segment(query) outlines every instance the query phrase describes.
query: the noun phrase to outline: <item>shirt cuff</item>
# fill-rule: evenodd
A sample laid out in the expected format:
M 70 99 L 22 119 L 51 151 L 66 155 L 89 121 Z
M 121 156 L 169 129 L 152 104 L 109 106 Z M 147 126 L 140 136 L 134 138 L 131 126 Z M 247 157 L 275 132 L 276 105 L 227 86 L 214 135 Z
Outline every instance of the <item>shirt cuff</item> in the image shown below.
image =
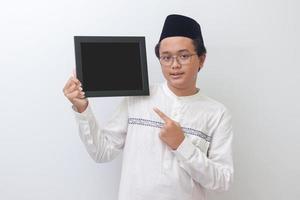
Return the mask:
M 191 157 L 194 152 L 196 147 L 194 145 L 186 135 L 184 139 L 182 142 L 175 151 L 174 149 L 173 152 L 176 155 L 177 159 L 182 161 L 187 160 Z
M 78 119 L 85 119 L 89 118 L 93 116 L 92 110 L 90 104 L 91 103 L 88 103 L 87 107 L 83 112 L 79 113 L 77 109 L 73 104 L 72 106 L 73 112 L 77 120 Z

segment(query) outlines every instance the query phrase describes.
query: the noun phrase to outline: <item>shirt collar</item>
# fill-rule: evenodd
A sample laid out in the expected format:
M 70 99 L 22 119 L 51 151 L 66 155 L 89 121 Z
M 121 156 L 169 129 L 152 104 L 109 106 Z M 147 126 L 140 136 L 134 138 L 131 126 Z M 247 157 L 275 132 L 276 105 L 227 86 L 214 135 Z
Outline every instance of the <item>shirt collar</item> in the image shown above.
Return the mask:
M 171 90 L 170 89 L 167 84 L 167 81 L 164 81 L 162 84 L 163 91 L 168 95 L 166 96 L 168 96 L 174 100 L 178 101 L 183 102 L 193 101 L 197 99 L 201 96 L 201 93 L 199 88 L 196 89 L 198 89 L 197 93 L 192 95 L 186 96 L 178 96 Z

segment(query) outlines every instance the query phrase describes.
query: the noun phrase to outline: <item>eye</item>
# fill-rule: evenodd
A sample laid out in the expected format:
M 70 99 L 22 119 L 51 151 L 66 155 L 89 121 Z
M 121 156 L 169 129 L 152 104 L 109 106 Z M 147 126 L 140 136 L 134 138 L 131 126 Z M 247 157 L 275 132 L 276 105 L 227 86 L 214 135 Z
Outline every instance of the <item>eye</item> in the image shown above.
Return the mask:
M 171 56 L 167 55 L 163 55 L 165 56 L 161 56 L 160 58 L 165 61 L 170 61 L 171 60 Z
M 189 58 L 191 56 L 188 54 L 182 54 L 179 56 L 181 57 L 179 58 L 184 60 Z

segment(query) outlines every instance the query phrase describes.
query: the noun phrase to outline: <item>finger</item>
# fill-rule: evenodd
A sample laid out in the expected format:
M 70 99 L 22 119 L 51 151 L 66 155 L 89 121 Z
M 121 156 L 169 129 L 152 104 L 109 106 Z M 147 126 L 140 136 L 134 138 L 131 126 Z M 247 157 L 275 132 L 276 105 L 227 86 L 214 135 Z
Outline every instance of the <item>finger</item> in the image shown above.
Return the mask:
M 80 86 L 82 85 L 78 85 L 77 88 L 81 91 L 84 89 Z
M 75 90 L 79 90 L 75 83 L 73 83 L 70 87 L 65 89 L 65 93 L 70 93 L 74 91 Z
M 75 68 L 73 69 L 73 73 L 72 73 L 74 78 L 77 78 L 77 76 Z
M 72 99 L 73 102 L 77 100 L 77 101 L 81 101 L 86 98 L 86 97 L 87 96 L 80 94 L 78 95 Z
M 70 93 L 66 93 L 65 96 L 70 100 L 72 100 L 79 95 L 79 92 L 80 91 L 76 90 Z
M 75 67 L 72 72 L 72 76 L 74 81 L 78 84 L 80 82 L 77 77 L 76 71 Z
M 82 99 L 81 100 L 86 98 L 87 97 L 83 95 L 77 98 L 80 98 L 78 99 Z
M 75 100 L 80 101 L 86 98 L 84 95 L 80 95 L 80 96 L 75 97 L 74 96 L 73 101 L 77 101 Z
M 167 131 L 168 130 L 164 127 L 159 130 L 163 133 Z
M 85 96 L 85 92 L 81 91 L 80 90 L 79 97 L 82 98 L 87 98 Z
M 66 89 L 69 88 L 73 81 L 72 82 L 72 77 L 70 77 L 64 87 L 63 89 L 64 93 Z
M 79 80 L 77 78 L 73 77 L 72 76 L 72 81 L 77 84 L 81 84 Z
M 82 96 L 86 94 L 83 92 L 78 91 L 80 90 L 76 90 L 70 93 L 66 94 L 67 97 L 72 100 L 72 99 L 76 98 L 80 98 Z
M 180 123 L 176 121 L 174 121 L 175 125 L 179 127 L 181 127 Z
M 171 120 L 171 119 L 161 111 L 157 108 L 156 107 L 152 109 L 160 116 L 161 120 L 162 119 L 166 122 L 172 121 Z
M 80 81 L 77 79 L 71 76 L 68 80 L 66 84 L 63 89 L 63 92 L 66 93 L 66 92 L 71 85 L 75 83 L 76 84 L 77 84 L 81 85 Z

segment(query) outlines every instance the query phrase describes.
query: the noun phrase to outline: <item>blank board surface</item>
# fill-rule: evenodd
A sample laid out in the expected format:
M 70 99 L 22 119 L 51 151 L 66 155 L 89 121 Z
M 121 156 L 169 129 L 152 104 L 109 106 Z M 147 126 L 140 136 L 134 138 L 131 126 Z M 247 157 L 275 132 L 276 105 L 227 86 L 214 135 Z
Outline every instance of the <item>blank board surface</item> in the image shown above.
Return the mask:
M 148 77 L 147 68 L 145 42 L 145 38 L 132 36 L 123 37 L 117 36 L 74 36 L 75 46 L 76 68 L 77 77 L 81 82 L 86 97 L 115 96 L 124 96 L 149 95 Z

